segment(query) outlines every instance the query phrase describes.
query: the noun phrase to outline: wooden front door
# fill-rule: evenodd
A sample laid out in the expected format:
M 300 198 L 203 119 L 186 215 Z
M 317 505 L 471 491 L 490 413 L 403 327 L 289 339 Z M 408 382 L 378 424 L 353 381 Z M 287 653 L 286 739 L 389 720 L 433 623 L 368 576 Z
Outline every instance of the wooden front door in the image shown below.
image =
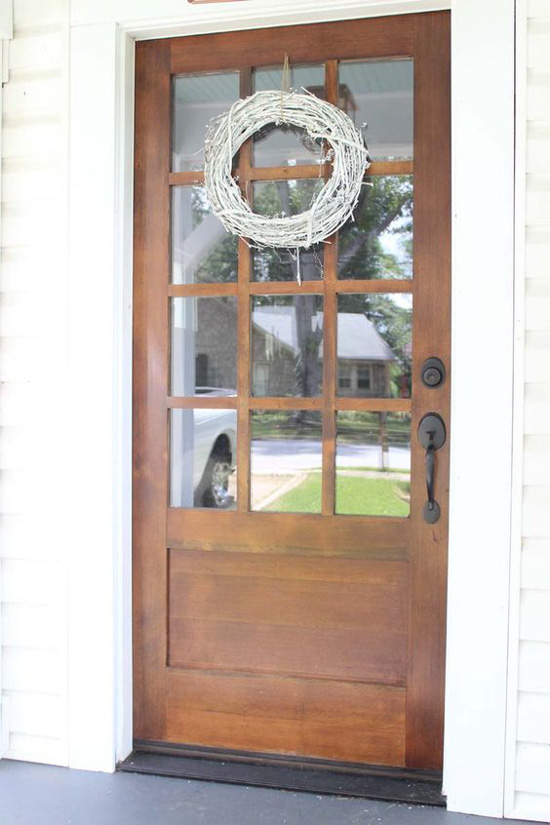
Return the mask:
M 448 441 L 436 452 L 435 493 L 442 515 L 434 525 L 425 521 L 426 455 L 416 433 L 423 415 L 434 411 L 449 425 L 450 280 L 449 14 L 431 13 L 144 42 L 137 46 L 135 197 L 134 502 L 135 735 L 138 740 L 199 745 L 212 748 L 438 770 L 442 762 L 448 478 Z M 280 88 L 285 51 L 290 57 L 291 83 L 340 106 L 363 129 L 373 159 L 354 218 L 327 244 L 296 254 L 294 250 L 258 250 L 226 233 L 209 209 L 202 184 L 202 143 L 207 120 L 256 90 Z M 269 215 L 302 211 L 323 182 L 322 145 L 291 129 L 265 129 L 236 157 L 234 172 L 255 209 Z M 431 356 L 443 360 L 447 377 L 436 387 L 421 381 L 422 364 Z

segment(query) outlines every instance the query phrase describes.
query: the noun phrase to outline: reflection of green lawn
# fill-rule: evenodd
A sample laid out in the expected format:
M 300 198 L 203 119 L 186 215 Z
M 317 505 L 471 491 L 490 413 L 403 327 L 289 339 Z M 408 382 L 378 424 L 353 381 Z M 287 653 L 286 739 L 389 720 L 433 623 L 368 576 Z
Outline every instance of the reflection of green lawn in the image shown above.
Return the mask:
M 339 476 L 337 481 L 336 496 L 336 510 L 339 514 L 407 517 L 409 513 L 409 503 L 405 498 L 409 491 L 409 483 L 388 479 L 368 478 L 352 476 Z M 321 512 L 321 473 L 310 473 L 302 483 L 271 503 L 266 509 L 279 512 Z
M 346 469 L 351 473 L 358 472 L 374 472 L 378 473 L 382 472 L 390 474 L 392 473 L 401 475 L 408 476 L 409 472 L 408 468 L 387 468 L 383 471 L 380 466 L 350 466 Z

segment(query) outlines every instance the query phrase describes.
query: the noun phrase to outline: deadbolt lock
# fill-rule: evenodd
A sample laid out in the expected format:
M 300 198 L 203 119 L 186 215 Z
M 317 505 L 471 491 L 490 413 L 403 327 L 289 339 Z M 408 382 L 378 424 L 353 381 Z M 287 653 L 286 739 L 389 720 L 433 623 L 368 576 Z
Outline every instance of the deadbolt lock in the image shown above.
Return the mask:
M 445 369 L 442 361 L 436 357 L 429 357 L 423 364 L 421 370 L 421 380 L 424 385 L 429 388 L 436 388 L 442 385 L 445 380 Z

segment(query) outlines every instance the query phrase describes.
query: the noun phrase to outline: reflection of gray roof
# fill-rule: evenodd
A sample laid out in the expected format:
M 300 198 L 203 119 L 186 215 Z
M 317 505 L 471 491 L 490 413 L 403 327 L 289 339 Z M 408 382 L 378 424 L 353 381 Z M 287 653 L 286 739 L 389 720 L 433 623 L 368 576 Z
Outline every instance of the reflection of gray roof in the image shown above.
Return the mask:
M 338 313 L 338 358 L 342 359 L 392 361 L 396 360 L 392 350 L 376 329 L 373 323 L 360 313 Z M 297 335 L 296 314 L 293 306 L 255 307 L 253 313 L 253 322 L 267 333 L 293 349 L 298 350 Z M 312 332 L 323 326 L 323 312 L 317 312 L 312 315 L 311 324 Z
M 390 361 L 396 360 L 393 351 L 376 329 L 373 323 L 362 314 L 348 313 L 338 313 L 338 353 L 338 358 Z
M 298 350 L 298 344 L 296 316 L 294 307 L 290 306 L 262 306 L 253 308 L 253 313 L 252 320 L 257 326 L 277 340 L 290 347 L 294 350 Z M 318 316 L 323 313 L 313 313 L 311 321 L 311 327 L 313 333 L 319 325 Z

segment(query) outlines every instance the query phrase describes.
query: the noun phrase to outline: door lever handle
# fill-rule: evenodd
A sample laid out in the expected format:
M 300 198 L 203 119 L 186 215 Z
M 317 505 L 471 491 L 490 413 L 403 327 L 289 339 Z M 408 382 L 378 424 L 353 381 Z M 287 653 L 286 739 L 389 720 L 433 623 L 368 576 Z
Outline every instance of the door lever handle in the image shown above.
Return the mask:
M 433 510 L 436 504 L 434 497 L 435 465 L 435 447 L 433 443 L 433 434 L 431 431 L 430 436 L 431 440 L 426 449 L 425 460 L 427 493 L 428 499 L 427 504 L 429 511 Z
M 428 413 L 421 419 L 418 429 L 418 437 L 421 444 L 426 450 L 425 459 L 427 500 L 423 508 L 423 516 L 426 523 L 434 524 L 439 520 L 441 511 L 434 494 L 436 463 L 435 452 L 442 447 L 446 440 L 446 429 L 442 417 L 435 413 Z

